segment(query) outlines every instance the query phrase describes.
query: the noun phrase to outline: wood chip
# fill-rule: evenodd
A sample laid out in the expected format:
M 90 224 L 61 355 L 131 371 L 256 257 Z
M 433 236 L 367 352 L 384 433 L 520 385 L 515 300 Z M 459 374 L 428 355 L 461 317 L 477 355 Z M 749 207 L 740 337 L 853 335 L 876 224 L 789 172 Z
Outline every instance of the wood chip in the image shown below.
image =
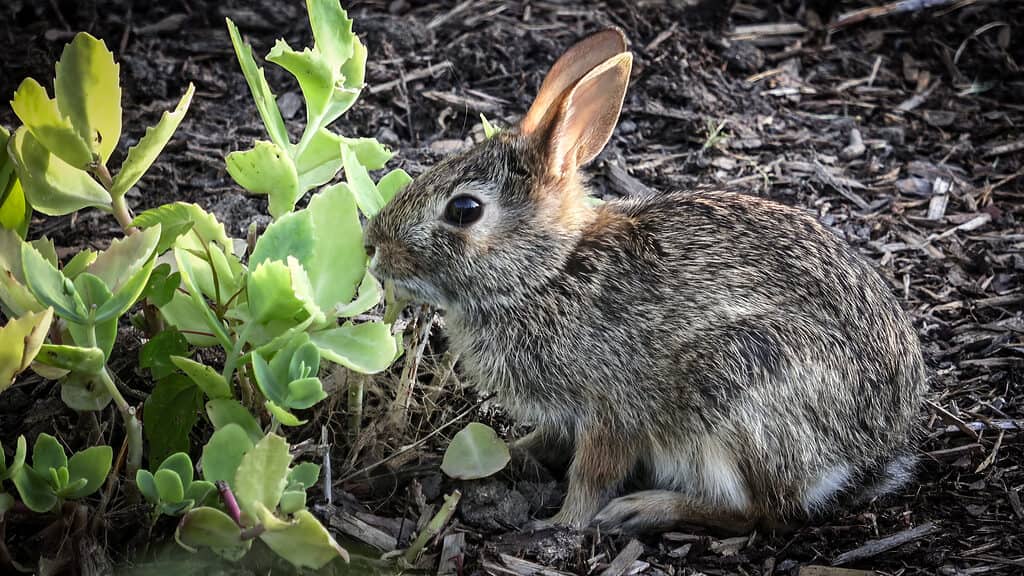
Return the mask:
M 615 558 L 612 562 L 599 576 L 624 576 L 636 560 L 638 560 L 644 549 L 643 545 L 637 539 L 632 539 Z
M 371 525 L 352 514 L 340 508 L 335 508 L 334 512 L 329 517 L 329 526 L 346 535 L 386 552 L 395 550 L 397 546 L 397 538 Z
M 539 564 L 505 554 L 500 554 L 500 559 L 507 571 L 490 572 L 494 574 L 507 574 L 519 576 L 572 576 L 568 573 L 549 568 Z M 485 568 L 489 568 L 487 562 L 484 563 Z
M 862 546 L 839 555 L 833 560 L 832 565 L 837 566 L 874 557 L 885 552 L 922 538 L 938 530 L 938 526 L 931 521 L 918 526 L 880 539 L 868 541 Z
M 876 576 L 877 572 L 870 570 L 859 570 L 836 567 L 815 565 L 809 566 L 802 566 L 798 572 L 798 576 Z
M 437 573 L 438 576 L 454 576 L 462 572 L 464 553 L 466 543 L 465 538 L 465 533 L 461 532 L 445 535 L 443 542 L 442 550 L 439 561 Z

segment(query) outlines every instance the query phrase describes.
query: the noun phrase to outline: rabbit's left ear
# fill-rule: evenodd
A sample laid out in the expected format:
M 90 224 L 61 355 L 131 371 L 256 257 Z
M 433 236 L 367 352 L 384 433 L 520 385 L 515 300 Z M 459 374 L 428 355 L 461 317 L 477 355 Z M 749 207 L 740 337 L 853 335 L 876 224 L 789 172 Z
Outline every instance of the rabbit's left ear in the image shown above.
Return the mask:
M 546 161 L 550 175 L 558 177 L 571 173 L 589 162 L 600 153 L 610 138 L 617 123 L 628 84 L 632 62 L 632 53 L 624 52 L 611 57 L 594 68 L 579 80 L 565 96 L 559 105 L 559 110 L 550 131 L 546 134 L 547 154 Z

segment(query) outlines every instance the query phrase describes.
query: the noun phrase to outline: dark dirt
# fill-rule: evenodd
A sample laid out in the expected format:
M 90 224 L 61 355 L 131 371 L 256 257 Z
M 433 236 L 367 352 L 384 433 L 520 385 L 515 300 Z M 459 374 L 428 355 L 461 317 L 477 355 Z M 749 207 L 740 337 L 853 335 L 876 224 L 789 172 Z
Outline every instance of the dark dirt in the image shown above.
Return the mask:
M 671 1 L 571 2 L 465 0 L 457 3 L 395 2 L 345 2 L 369 50 L 368 89 L 358 105 L 336 125 L 344 134 L 375 136 L 400 152 L 392 164 L 415 175 L 446 153 L 481 137 L 478 113 L 507 126 L 524 112 L 549 66 L 561 51 L 587 32 L 613 24 L 627 31 L 637 61 L 618 132 L 592 169 L 594 187 L 603 197 L 630 195 L 643 188 L 729 187 L 806 208 L 877 264 L 912 316 L 931 366 L 933 395 L 920 420 L 926 431 L 919 481 L 893 498 L 818 520 L 787 534 L 757 534 L 738 542 L 695 531 L 642 538 L 643 550 L 624 573 L 667 574 L 808 574 L 867 542 L 934 521 L 936 531 L 848 566 L 891 574 L 1019 574 L 1024 572 L 1024 432 L 1024 73 L 1024 3 L 969 0 L 828 31 L 829 16 L 865 6 L 867 2 L 738 2 L 721 34 L 696 23 Z M 224 170 L 223 156 L 264 134 L 222 23 L 229 14 L 262 56 L 280 35 L 297 47 L 312 42 L 298 0 L 131 2 L 124 0 L 13 1 L 0 8 L 0 94 L 10 95 L 26 75 L 47 84 L 62 46 L 76 30 L 86 30 L 108 42 L 122 65 L 126 130 L 112 164 L 194 81 L 198 92 L 186 121 L 130 200 L 136 211 L 177 199 L 199 203 L 218 214 L 239 237 L 253 219 L 266 223 L 264 199 L 244 196 Z M 292 434 L 292 442 L 319 437 L 320 424 L 334 430 L 334 478 L 346 477 L 447 424 L 452 425 L 414 450 L 336 486 L 335 498 L 405 544 L 408 524 L 430 516 L 446 492 L 462 487 L 464 508 L 446 534 L 466 533 L 462 573 L 527 574 L 534 570 L 501 554 L 545 565 L 551 574 L 599 572 L 628 546 L 629 538 L 590 534 L 526 534 L 515 531 L 528 515 L 546 516 L 560 494 L 549 485 L 523 483 L 507 472 L 495 480 L 460 486 L 436 476 L 441 451 L 460 423 L 451 421 L 478 400 L 453 377 L 440 389 L 432 388 L 445 344 L 437 329 L 426 351 L 410 425 L 402 432 L 369 425 L 389 404 L 401 366 L 370 383 L 367 402 L 367 431 L 355 451 L 344 439 L 343 391 L 310 416 L 313 424 Z M 122 438 L 113 410 L 80 417 L 61 405 L 57 385 L 26 375 L 0 397 L 0 440 L 10 448 L 16 435 L 48 431 L 79 448 L 95 433 L 116 446 Z M 80 549 L 118 563 L 147 559 L 145 517 L 118 493 L 91 529 L 65 535 Z M 51 236 L 65 257 L 86 246 L 103 248 L 115 232 L 113 218 L 88 212 L 75 217 L 35 219 L 30 233 Z M 40 522 L 15 513 L 6 520 L 7 543 L 24 562 L 63 539 L 39 534 Z M 141 403 L 151 386 L 136 364 L 140 335 L 125 329 L 114 366 L 132 401 Z M 295 85 L 271 65 L 267 73 L 296 133 L 303 123 Z M 518 434 L 497 408 L 486 406 L 472 417 L 492 424 L 504 434 Z M 11 128 L 16 121 L 7 106 L 0 108 L 0 122 Z M 158 524 L 153 537 L 168 538 L 174 522 Z M 440 544 L 424 562 L 433 573 Z M 774 22 L 789 29 L 750 28 Z

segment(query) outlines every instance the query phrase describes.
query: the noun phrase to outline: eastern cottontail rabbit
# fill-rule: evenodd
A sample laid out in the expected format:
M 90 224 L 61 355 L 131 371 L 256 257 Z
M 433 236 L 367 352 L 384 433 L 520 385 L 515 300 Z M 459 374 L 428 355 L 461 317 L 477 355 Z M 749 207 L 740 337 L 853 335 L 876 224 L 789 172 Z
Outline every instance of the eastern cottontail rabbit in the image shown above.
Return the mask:
M 600 152 L 614 131 L 633 62 L 621 31 L 607 30 L 582 40 L 556 62 L 522 123 L 434 166 L 402 191 L 369 224 L 366 237 L 372 272 L 412 297 L 445 309 L 451 346 L 460 353 L 465 371 L 485 390 L 493 391 L 515 417 L 534 422 L 538 429 L 524 441 L 532 449 L 572 448 L 568 496 L 552 522 L 581 528 L 593 522 L 606 528 L 643 531 L 689 522 L 740 532 L 759 524 L 772 526 L 825 509 L 844 493 L 869 497 L 891 491 L 909 478 L 913 464 L 912 425 L 925 388 L 925 370 L 917 337 L 887 286 L 869 264 L 804 212 L 754 197 L 727 193 L 671 193 L 588 206 L 585 177 L 577 170 Z M 627 478 L 638 478 L 652 489 L 615 498 Z

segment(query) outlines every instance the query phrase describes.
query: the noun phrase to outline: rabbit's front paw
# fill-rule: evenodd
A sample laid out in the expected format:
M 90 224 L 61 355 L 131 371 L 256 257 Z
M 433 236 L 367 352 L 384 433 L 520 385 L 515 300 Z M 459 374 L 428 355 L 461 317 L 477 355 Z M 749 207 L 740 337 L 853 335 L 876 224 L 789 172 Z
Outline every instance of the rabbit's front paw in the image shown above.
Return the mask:
M 560 512 L 550 518 L 533 520 L 524 525 L 522 529 L 527 532 L 537 532 L 555 529 L 583 530 L 588 524 L 588 522 L 578 518 L 573 518 L 566 514 Z

